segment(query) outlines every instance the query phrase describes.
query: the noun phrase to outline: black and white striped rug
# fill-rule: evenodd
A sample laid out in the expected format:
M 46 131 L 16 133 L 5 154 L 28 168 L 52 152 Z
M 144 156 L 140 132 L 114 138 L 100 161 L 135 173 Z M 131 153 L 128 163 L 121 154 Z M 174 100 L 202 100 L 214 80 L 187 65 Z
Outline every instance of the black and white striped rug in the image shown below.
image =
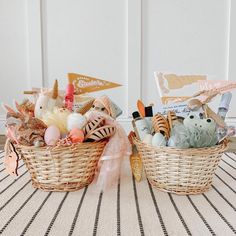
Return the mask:
M 128 236 L 145 235 L 149 236 L 164 235 L 224 235 L 228 236 L 232 235 L 236 235 L 236 155 L 232 153 L 225 154 L 222 160 L 214 178 L 214 182 L 211 190 L 204 194 L 193 196 L 178 196 L 158 191 L 152 188 L 145 179 L 140 183 L 136 183 L 131 175 L 129 167 L 128 160 L 124 162 L 124 167 L 122 171 L 119 183 L 111 189 L 103 193 L 99 193 L 93 184 L 77 192 L 65 193 L 50 193 L 41 191 L 33 188 L 30 183 L 29 175 L 22 161 L 19 166 L 19 174 L 18 178 L 14 179 L 6 174 L 2 163 L 3 159 L 3 153 L 0 153 L 0 235 L 13 236 L 27 235 L 32 236 L 45 235 L 62 236 L 69 235 L 88 236 L 97 235 L 106 236 L 121 235 Z

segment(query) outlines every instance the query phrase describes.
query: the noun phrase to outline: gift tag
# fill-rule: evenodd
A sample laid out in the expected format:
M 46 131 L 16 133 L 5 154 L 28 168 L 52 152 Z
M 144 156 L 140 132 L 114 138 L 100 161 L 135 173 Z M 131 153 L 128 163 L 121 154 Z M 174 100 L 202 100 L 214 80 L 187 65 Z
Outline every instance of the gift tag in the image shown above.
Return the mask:
M 15 175 L 18 176 L 17 170 L 18 166 L 19 157 L 12 143 L 10 142 L 7 144 L 5 145 L 8 145 L 5 156 L 4 163 L 6 170 L 7 173 L 11 175 Z

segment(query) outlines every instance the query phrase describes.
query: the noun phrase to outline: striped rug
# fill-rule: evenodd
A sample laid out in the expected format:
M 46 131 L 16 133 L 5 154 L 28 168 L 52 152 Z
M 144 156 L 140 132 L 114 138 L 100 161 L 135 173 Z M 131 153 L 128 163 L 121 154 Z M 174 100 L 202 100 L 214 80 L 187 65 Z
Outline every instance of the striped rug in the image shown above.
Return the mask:
M 18 178 L 14 179 L 6 174 L 2 163 L 3 159 L 3 154 L 1 151 L 0 156 L 0 235 L 15 236 L 27 235 L 31 236 L 46 235 L 60 236 L 71 235 L 85 236 L 90 235 L 112 236 L 115 235 L 133 236 L 140 235 L 154 236 L 161 235 L 199 235 L 203 236 L 210 235 L 226 235 L 224 236 L 236 235 L 236 156 L 233 152 L 225 154 L 216 173 L 212 188 L 209 192 L 195 196 L 179 196 L 158 191 L 153 189 L 145 179 L 140 183 L 136 183 L 131 175 L 127 159 L 124 164 L 119 182 L 111 189 L 103 193 L 98 192 L 95 186 L 92 185 L 77 192 L 67 193 L 50 193 L 41 191 L 33 188 L 30 183 L 29 175 L 22 161 L 19 166 L 19 174 Z

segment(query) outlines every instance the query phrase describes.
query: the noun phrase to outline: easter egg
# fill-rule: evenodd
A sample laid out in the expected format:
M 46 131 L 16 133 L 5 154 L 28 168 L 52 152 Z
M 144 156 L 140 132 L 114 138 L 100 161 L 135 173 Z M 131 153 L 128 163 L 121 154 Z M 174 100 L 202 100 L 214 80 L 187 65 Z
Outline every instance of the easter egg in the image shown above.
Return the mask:
M 152 145 L 155 146 L 166 146 L 166 140 L 164 136 L 160 133 L 155 133 L 155 134 L 152 139 Z
M 44 137 L 45 142 L 47 145 L 52 146 L 56 144 L 56 143 L 60 138 L 60 131 L 57 126 L 53 125 L 52 125 L 48 127 L 45 132 Z
M 73 129 L 74 128 L 82 129 L 85 125 L 87 122 L 87 121 L 86 117 L 79 113 L 73 113 L 69 115 L 67 119 L 67 128 L 69 131 Z
M 147 144 L 152 144 L 152 142 L 153 136 L 150 134 L 146 134 L 144 137 L 143 142 Z
M 73 128 L 70 132 L 69 135 L 70 139 L 72 142 L 73 143 L 79 143 L 77 142 L 82 143 L 84 140 L 84 134 L 82 130 L 77 128 Z

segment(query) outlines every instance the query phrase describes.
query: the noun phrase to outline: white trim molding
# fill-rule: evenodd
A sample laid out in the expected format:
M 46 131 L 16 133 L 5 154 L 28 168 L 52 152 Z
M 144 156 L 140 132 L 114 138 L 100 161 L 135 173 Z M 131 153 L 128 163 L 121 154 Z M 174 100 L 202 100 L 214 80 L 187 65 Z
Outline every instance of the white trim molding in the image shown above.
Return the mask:
M 39 0 L 31 1 L 33 0 L 28 0 L 27 3 L 27 18 L 26 23 L 27 21 L 28 51 L 28 69 L 29 87 L 43 87 L 43 48 L 42 41 L 43 43 L 42 36 L 42 16 L 41 1 Z
M 142 29 L 141 31 L 142 23 L 142 0 L 127 0 L 128 8 L 128 56 L 127 54 L 128 60 L 128 69 L 127 67 L 128 75 L 128 100 L 127 102 L 128 110 L 129 117 L 134 110 L 135 112 L 137 100 L 141 98 L 141 83 L 142 79 L 141 77 L 142 59 L 141 61 L 142 43 L 141 41 L 142 37 Z
M 229 21 L 229 39 L 228 58 L 228 80 L 236 80 L 236 68 L 235 64 L 236 58 L 236 1 L 232 1 L 232 0 L 230 2 Z

